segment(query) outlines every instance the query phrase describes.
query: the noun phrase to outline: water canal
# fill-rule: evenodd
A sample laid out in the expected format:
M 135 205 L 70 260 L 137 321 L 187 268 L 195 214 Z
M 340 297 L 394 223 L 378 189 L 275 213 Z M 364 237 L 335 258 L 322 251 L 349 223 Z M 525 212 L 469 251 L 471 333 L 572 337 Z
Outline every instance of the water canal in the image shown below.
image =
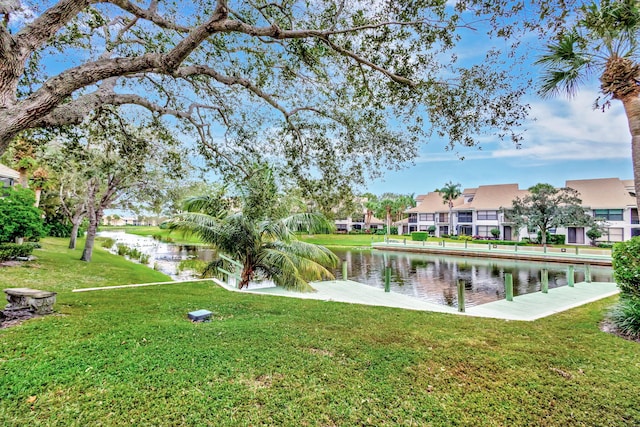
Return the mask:
M 567 285 L 567 265 L 547 262 L 538 262 L 462 257 L 442 255 L 378 251 L 369 249 L 361 250 L 334 250 L 334 251 L 341 261 L 347 261 L 347 271 L 349 279 L 378 288 L 384 288 L 384 273 L 385 265 L 389 265 L 392 270 L 390 287 L 392 291 L 435 303 L 457 307 L 457 281 L 462 280 L 465 286 L 465 298 L 466 306 L 473 306 L 490 302 L 505 298 L 504 285 L 504 274 L 509 273 L 513 274 L 514 296 L 540 291 L 541 287 L 541 273 L 543 269 L 548 269 L 549 288 Z M 185 259 L 196 258 L 208 261 L 213 257 L 212 249 L 200 246 L 189 246 L 159 242 L 149 237 L 144 237 L 118 232 L 105 232 L 100 235 L 112 238 L 118 243 L 133 247 L 150 256 L 149 264 L 175 279 L 186 279 L 193 277 L 189 271 L 178 273 L 177 268 L 180 261 Z M 613 273 L 611 267 L 591 266 L 592 281 L 613 282 Z M 575 265 L 575 282 L 585 281 L 585 269 L 583 265 Z M 342 278 L 342 268 L 338 267 L 335 271 L 336 278 Z
M 457 281 L 462 280 L 465 286 L 465 300 L 467 306 L 483 304 L 505 298 L 504 285 L 504 273 L 513 274 L 514 296 L 540 291 L 541 287 L 541 273 L 544 268 L 548 270 L 549 288 L 567 285 L 567 265 L 547 262 L 538 262 L 462 257 L 443 255 L 377 251 L 373 250 L 334 250 L 340 259 L 347 262 L 348 277 L 352 280 L 379 288 L 384 288 L 384 265 L 390 265 L 392 271 L 390 289 L 395 292 L 419 298 L 431 302 L 457 307 Z M 590 266 L 592 281 L 613 282 L 613 273 L 611 267 Z M 576 265 L 574 280 L 580 282 L 585 280 L 585 269 L 583 265 Z M 341 269 L 336 269 L 336 277 L 342 277 Z

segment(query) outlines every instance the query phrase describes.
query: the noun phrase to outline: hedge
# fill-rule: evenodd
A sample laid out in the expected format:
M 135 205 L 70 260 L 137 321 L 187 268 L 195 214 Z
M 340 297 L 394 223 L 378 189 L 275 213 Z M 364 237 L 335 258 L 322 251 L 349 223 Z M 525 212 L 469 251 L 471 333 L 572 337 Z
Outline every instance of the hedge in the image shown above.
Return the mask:
M 426 241 L 428 238 L 428 233 L 426 232 L 412 232 L 411 235 L 412 240 L 415 241 Z
M 25 244 L 4 243 L 0 245 L 0 261 L 12 260 L 21 257 L 27 257 L 31 255 L 34 249 L 34 245 L 29 243 Z

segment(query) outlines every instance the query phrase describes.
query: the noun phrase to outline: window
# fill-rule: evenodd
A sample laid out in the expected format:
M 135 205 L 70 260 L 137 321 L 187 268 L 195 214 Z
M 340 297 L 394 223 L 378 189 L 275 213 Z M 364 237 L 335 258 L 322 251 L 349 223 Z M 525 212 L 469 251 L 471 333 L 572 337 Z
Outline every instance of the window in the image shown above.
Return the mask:
M 481 225 L 476 227 L 476 233 L 478 236 L 485 237 L 492 237 L 490 230 L 497 227 L 491 226 L 489 226 Z
M 601 218 L 605 220 L 616 221 L 623 221 L 623 209 L 595 209 L 593 213 L 594 218 Z
M 439 229 L 439 234 L 440 236 L 448 234 L 448 226 L 440 226 Z
M 426 221 L 433 220 L 433 214 L 420 213 L 419 216 L 419 221 Z M 430 214 L 431 218 L 429 219 L 428 217 Z
M 410 213 L 409 216 L 409 220 L 408 218 L 409 223 L 416 223 L 417 221 L 417 214 L 415 213 Z
M 472 226 L 466 225 L 461 225 L 463 226 L 459 226 L 459 235 L 466 236 L 471 236 L 472 234 Z
M 624 240 L 624 237 L 623 228 L 608 228 L 604 230 L 603 234 L 602 239 L 605 239 L 610 242 L 620 242 Z
M 497 220 L 498 218 L 498 211 L 493 211 L 481 210 L 477 212 L 477 219 L 480 220 Z
M 438 222 L 448 222 L 449 218 L 448 217 L 448 213 L 440 213 L 438 217 Z
M 427 225 L 420 225 L 419 228 L 420 231 L 427 231 Z
M 458 222 L 465 223 L 469 223 L 473 222 L 473 218 L 472 213 L 471 211 L 461 211 L 459 212 L 458 213 Z

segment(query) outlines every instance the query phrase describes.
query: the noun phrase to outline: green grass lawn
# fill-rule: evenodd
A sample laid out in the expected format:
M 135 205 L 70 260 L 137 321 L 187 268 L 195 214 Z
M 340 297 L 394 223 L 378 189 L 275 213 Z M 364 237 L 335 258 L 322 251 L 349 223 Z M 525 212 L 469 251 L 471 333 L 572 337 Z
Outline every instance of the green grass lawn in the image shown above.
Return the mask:
M 443 426 L 640 426 L 640 357 L 639 345 L 599 331 L 598 325 L 614 297 L 534 322 L 512 322 L 424 312 L 228 292 L 205 282 L 71 294 L 71 288 L 165 280 L 165 276 L 97 249 L 94 263 L 78 262 L 80 251 L 67 251 L 61 239 L 44 239 L 42 250 L 35 250 L 38 260 L 19 267 L 0 268 L 0 281 L 4 287 L 28 286 L 58 291 L 57 314 L 27 321 L 21 325 L 0 331 L 0 426 L 45 425 L 49 426 L 92 425 L 224 426 L 263 425 L 313 426 L 406 425 Z M 216 313 L 212 322 L 196 324 L 187 321 L 187 311 L 206 308 Z

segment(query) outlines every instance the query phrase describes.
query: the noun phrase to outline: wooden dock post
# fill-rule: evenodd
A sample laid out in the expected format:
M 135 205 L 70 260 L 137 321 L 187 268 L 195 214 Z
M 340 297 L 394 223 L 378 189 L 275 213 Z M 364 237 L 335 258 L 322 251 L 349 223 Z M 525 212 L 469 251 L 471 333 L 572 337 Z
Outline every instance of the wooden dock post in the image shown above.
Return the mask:
M 513 278 L 512 273 L 505 273 L 504 279 L 505 283 L 505 288 L 506 300 L 509 301 L 513 301 Z
M 459 278 L 457 282 L 458 294 L 458 311 L 461 312 L 465 312 L 465 304 L 464 285 L 464 281 L 460 279 Z
M 574 267 L 575 266 L 571 265 L 568 267 L 567 276 L 567 283 L 569 287 L 574 287 Z
M 342 277 L 344 281 L 348 280 L 347 262 L 348 261 L 343 261 L 342 270 Z
M 385 268 L 385 292 L 390 292 L 390 285 L 391 271 L 391 267 L 387 266 Z
M 546 269 L 542 269 L 541 274 L 541 292 L 544 293 L 548 293 L 548 270 Z
M 587 283 L 591 283 L 592 281 L 591 271 L 590 264 L 586 263 L 588 264 L 585 264 L 585 282 Z

